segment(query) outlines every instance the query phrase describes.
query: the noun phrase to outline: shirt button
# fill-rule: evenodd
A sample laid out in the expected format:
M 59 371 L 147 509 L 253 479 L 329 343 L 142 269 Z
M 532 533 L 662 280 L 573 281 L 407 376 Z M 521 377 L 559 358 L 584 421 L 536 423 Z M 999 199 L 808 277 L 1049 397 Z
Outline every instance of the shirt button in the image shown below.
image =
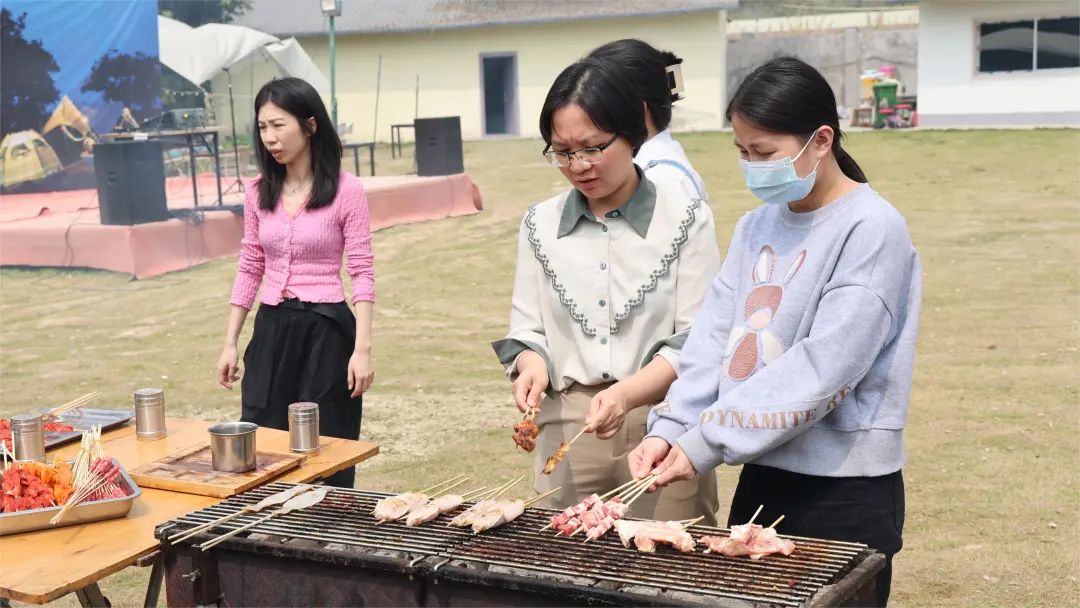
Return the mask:
M 602 270 L 606 270 L 607 266 L 606 263 L 601 263 L 600 265 L 600 269 Z
M 608 226 L 606 225 L 602 225 L 602 232 L 606 233 L 607 231 L 608 233 Z
M 612 218 L 618 218 L 620 215 L 620 211 L 616 210 L 615 211 L 609 212 L 607 216 L 607 217 Z
M 608 339 L 606 337 L 602 337 L 600 340 L 600 342 L 602 345 L 606 345 L 608 343 Z
M 602 300 L 599 300 L 599 306 L 603 307 L 606 306 L 606 302 L 604 299 L 600 299 Z
M 602 378 L 606 380 L 610 378 L 610 375 L 606 372 L 602 374 Z

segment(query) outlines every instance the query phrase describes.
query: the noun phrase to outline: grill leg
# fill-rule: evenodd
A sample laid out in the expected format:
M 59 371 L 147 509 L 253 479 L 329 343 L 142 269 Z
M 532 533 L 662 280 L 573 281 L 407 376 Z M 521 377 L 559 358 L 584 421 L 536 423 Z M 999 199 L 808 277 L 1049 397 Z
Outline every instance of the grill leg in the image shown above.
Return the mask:
M 144 601 L 143 608 L 155 608 L 157 605 L 164 576 L 163 557 L 159 554 L 153 563 Z
M 75 592 L 81 606 L 85 608 L 110 608 L 111 604 L 108 599 L 104 597 L 97 583 L 93 583 L 80 589 Z

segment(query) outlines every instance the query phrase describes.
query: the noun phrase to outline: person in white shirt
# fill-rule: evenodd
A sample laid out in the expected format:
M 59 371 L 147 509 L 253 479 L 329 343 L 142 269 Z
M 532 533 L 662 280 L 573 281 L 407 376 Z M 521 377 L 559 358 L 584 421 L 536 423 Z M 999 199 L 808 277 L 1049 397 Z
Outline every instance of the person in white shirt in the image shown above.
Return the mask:
M 644 107 L 619 67 L 601 60 L 582 59 L 562 71 L 549 91 L 539 119 L 546 161 L 559 169 L 573 188 L 529 208 L 521 224 L 509 333 L 492 346 L 513 381 L 514 399 L 520 412 L 537 411 L 536 491 L 562 488 L 541 505 L 561 509 L 631 480 L 626 456 L 644 437 L 648 407 L 660 401 L 676 376 L 682 344 L 720 262 L 712 214 L 706 203 L 672 188 L 657 188 L 632 159 L 647 137 Z M 673 484 L 633 504 L 633 516 L 679 520 L 702 516 L 714 523 L 717 504 L 715 478 L 706 475 L 683 484 Z M 541 474 L 545 461 L 561 443 L 570 441 L 583 427 L 586 431 L 551 475 Z
M 589 58 L 610 62 L 620 67 L 636 88 L 641 101 L 644 105 L 647 139 L 634 158 L 636 164 L 644 169 L 647 177 L 659 186 L 676 184 L 687 196 L 704 200 L 708 198 L 704 182 L 692 165 L 681 145 L 675 140 L 669 128 L 674 103 L 683 98 L 682 59 L 669 51 L 662 51 L 638 39 L 622 39 L 599 46 L 588 54 Z

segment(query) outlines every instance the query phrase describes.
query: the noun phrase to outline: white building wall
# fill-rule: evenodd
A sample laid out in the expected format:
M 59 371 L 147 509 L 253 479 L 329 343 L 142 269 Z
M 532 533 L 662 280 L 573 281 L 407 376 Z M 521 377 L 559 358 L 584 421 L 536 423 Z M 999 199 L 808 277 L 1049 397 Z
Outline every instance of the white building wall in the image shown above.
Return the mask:
M 619 38 L 639 38 L 682 57 L 686 97 L 675 105 L 671 127 L 677 131 L 714 130 L 723 127 L 723 108 L 726 101 L 726 15 L 724 11 L 642 18 L 603 19 L 544 24 L 473 28 L 416 33 L 336 36 L 337 86 L 339 123 L 351 124 L 354 131 L 345 138 L 356 141 L 389 141 L 391 123 L 411 123 L 414 117 L 460 116 L 463 139 L 483 139 L 480 55 L 484 53 L 515 53 L 517 58 L 517 100 L 518 136 L 539 137 L 538 118 L 548 88 L 561 70 L 596 46 Z M 261 62 L 253 74 L 244 64 L 233 70 L 238 132 L 250 131 L 252 96 L 260 86 L 275 75 L 271 65 Z M 328 75 L 329 51 L 326 36 L 300 38 L 300 42 L 316 64 Z M 223 123 L 228 117 L 227 96 L 217 95 L 213 103 Z M 215 92 L 228 90 L 223 76 L 214 81 Z M 419 75 L 419 108 L 417 109 L 416 81 Z M 413 134 L 407 130 L 401 134 L 410 142 Z M 374 121 L 378 88 L 378 121 Z M 383 60 L 379 77 L 379 54 Z
M 924 0 L 920 5 L 918 62 L 919 66 L 918 107 L 920 126 L 1080 125 L 1080 69 L 1063 69 L 1028 72 L 981 74 L 977 72 L 978 23 L 1080 15 L 1080 4 L 1075 0 L 984 1 L 952 0 Z

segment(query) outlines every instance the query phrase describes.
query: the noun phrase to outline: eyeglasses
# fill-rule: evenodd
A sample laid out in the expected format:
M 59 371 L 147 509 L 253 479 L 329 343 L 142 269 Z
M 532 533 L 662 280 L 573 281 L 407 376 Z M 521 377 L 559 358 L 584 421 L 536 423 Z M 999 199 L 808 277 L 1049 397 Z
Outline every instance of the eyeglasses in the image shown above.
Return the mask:
M 607 142 L 598 146 L 581 148 L 575 151 L 567 152 L 559 152 L 550 150 L 550 144 L 544 149 L 543 154 L 546 161 L 553 167 L 569 167 L 573 159 L 576 159 L 587 166 L 594 165 L 603 162 L 603 151 L 610 147 L 618 138 L 618 134 L 614 134 Z

